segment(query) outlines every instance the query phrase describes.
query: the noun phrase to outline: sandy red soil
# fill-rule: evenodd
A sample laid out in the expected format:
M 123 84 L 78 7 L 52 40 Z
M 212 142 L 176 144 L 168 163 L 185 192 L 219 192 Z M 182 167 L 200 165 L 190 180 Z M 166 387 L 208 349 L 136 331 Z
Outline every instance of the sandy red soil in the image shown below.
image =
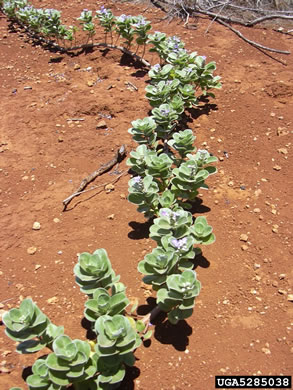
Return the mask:
M 181 21 L 175 20 L 168 24 L 161 11 L 144 4 L 105 2 L 114 14 L 142 14 L 152 21 L 153 29 L 177 35 L 186 42 L 187 47 L 217 62 L 217 74 L 222 77 L 223 87 L 208 104 L 201 104 L 188 125 L 197 137 L 196 144 L 200 149 L 204 146 L 220 158 L 217 174 L 209 178 L 210 191 L 202 191 L 197 212 L 205 215 L 214 229 L 217 239 L 214 244 L 203 248 L 203 257 L 196 268 L 202 287 L 193 316 L 174 327 L 165 322 L 155 325 L 151 344 L 136 351 L 137 361 L 121 388 L 126 389 L 213 390 L 215 375 L 288 375 L 293 373 L 292 240 L 292 211 L 293 56 L 263 53 L 244 42 L 223 26 L 213 23 L 205 35 L 210 20 L 202 18 L 195 20 L 198 29 L 186 29 Z M 73 338 L 86 338 L 86 331 L 81 325 L 85 298 L 74 282 L 73 267 L 77 260 L 77 253 L 105 248 L 117 273 L 128 287 L 128 295 L 138 297 L 142 306 L 151 294 L 142 283 L 136 264 L 155 245 L 148 237 L 148 223 L 127 200 L 129 174 L 123 175 L 109 194 L 99 188 L 74 199 L 64 213 L 61 201 L 75 191 L 84 177 L 112 158 L 118 147 L 125 142 L 129 151 L 137 146 L 127 131 L 132 121 L 146 116 L 150 108 L 143 91 L 149 78 L 144 69 L 119 52 L 95 50 L 74 56 L 52 52 L 32 43 L 24 33 L 10 31 L 6 17 L 0 16 L 0 128 L 1 286 L 0 299 L 2 311 L 17 306 L 24 297 L 31 297 L 56 325 L 65 325 L 65 332 Z M 36 356 L 18 355 L 15 351 L 15 343 L 6 337 L 3 324 L 0 328 L 0 388 L 6 390 L 13 386 L 24 386 L 22 371 L 34 362 Z M 267 46 L 293 51 L 292 37 L 262 28 L 239 28 L 246 36 Z M 33 1 L 34 6 L 61 9 L 65 23 L 70 24 L 83 8 L 98 9 L 102 3 L 90 1 L 62 1 Z M 108 173 L 95 180 L 94 185 L 111 182 L 116 176 Z M 100 120 L 105 120 L 107 128 L 95 128 Z M 125 160 L 119 166 L 119 171 L 127 171 Z M 36 221 L 41 225 L 40 231 L 31 229 Z M 139 91 L 130 90 L 127 82 L 134 84 Z M 35 254 L 28 254 L 27 249 L 36 247 Z M 102 40 L 102 31 L 98 31 L 96 41 Z M 146 58 L 154 64 L 155 59 L 147 53 Z

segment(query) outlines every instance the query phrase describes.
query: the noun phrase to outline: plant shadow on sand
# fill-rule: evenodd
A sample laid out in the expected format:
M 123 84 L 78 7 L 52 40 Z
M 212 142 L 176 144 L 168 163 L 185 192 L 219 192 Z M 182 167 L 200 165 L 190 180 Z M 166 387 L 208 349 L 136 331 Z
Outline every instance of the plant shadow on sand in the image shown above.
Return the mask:
M 184 319 L 180 321 L 175 325 L 171 324 L 167 319 L 166 313 L 160 312 L 153 321 L 152 324 L 154 327 L 154 336 L 160 343 L 173 345 L 174 348 L 179 351 L 184 351 L 189 343 L 189 337 L 192 333 L 192 329 Z M 156 299 L 153 297 L 149 297 L 147 300 L 147 304 L 139 306 L 137 310 L 138 315 L 145 315 L 151 312 L 156 306 Z M 145 346 L 149 346 L 150 342 L 145 345 Z

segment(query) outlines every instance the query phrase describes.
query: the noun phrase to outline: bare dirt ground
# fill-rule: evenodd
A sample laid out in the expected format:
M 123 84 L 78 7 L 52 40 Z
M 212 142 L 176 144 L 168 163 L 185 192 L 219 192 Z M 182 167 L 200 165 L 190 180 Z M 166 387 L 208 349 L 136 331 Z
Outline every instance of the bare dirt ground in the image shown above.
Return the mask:
M 244 42 L 223 26 L 214 23 L 204 35 L 210 21 L 204 18 L 194 19 L 197 29 L 185 29 L 181 20 L 174 20 L 168 25 L 161 11 L 145 4 L 106 2 L 105 6 L 112 9 L 114 14 L 141 14 L 152 21 L 153 31 L 157 30 L 181 37 L 187 46 L 217 63 L 217 74 L 222 77 L 223 87 L 208 104 L 201 104 L 188 125 L 195 132 L 197 147 L 206 147 L 219 157 L 218 174 L 209 179 L 210 191 L 203 191 L 197 212 L 204 214 L 214 229 L 217 239 L 213 245 L 203 248 L 203 257 L 196 268 L 203 287 L 192 317 L 174 327 L 165 322 L 155 325 L 151 344 L 136 351 L 137 362 L 122 385 L 122 389 L 201 390 L 214 389 L 214 375 L 290 375 L 293 371 L 293 353 L 292 332 L 293 324 L 292 215 L 293 56 L 263 53 Z M 129 295 L 139 297 L 140 305 L 145 305 L 150 293 L 142 283 L 137 264 L 154 245 L 148 238 L 148 223 L 127 200 L 129 174 L 124 175 L 115 185 L 115 190 L 107 193 L 100 188 L 84 194 L 72 201 L 65 213 L 61 201 L 75 191 L 84 177 L 112 158 L 118 147 L 125 142 L 129 151 L 136 146 L 127 132 L 131 121 L 147 116 L 150 107 L 144 96 L 148 74 L 142 67 L 118 51 L 95 50 L 74 56 L 52 52 L 32 43 L 23 32 L 12 32 L 5 17 L 0 15 L 0 126 L 1 290 L 0 295 L 1 311 L 17 306 L 24 297 L 31 297 L 56 325 L 65 325 L 65 332 L 73 338 L 86 338 L 86 331 L 81 325 L 85 298 L 74 282 L 73 267 L 77 260 L 77 253 L 105 248 L 116 271 L 127 286 Z M 35 355 L 18 355 L 15 351 L 15 344 L 5 336 L 3 324 L 0 328 L 0 388 L 5 390 L 12 386 L 24 386 L 21 372 L 35 361 Z M 268 29 L 254 28 L 239 28 L 246 36 L 267 46 L 293 51 L 293 38 Z M 32 1 L 34 6 L 61 9 L 64 22 L 70 24 L 83 8 L 97 10 L 103 3 L 90 1 L 62 1 Z M 116 175 L 106 174 L 95 180 L 94 185 L 111 182 Z M 106 128 L 96 128 L 100 120 L 106 121 Z M 127 171 L 125 160 L 119 166 L 120 171 Z M 40 230 L 33 230 L 34 222 L 40 222 Z M 96 41 L 102 41 L 102 31 L 98 31 Z M 148 53 L 146 58 L 154 64 L 156 60 Z M 139 91 L 132 90 L 126 82 L 134 84 Z

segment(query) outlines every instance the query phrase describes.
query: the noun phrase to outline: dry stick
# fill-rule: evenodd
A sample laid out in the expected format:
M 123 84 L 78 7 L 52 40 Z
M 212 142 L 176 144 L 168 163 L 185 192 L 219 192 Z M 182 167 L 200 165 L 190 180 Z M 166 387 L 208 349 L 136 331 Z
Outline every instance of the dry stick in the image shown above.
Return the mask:
M 275 30 L 275 32 L 291 36 L 292 37 L 293 35 L 292 34 L 293 30 L 284 31 L 277 29 L 273 29 L 274 32 Z
M 209 16 L 214 17 L 214 18 L 238 24 L 249 27 L 262 22 L 266 20 L 272 19 L 276 19 L 278 18 L 290 20 L 293 19 L 293 16 L 279 15 L 280 14 L 269 15 L 255 19 L 249 22 L 244 22 L 240 19 L 227 16 L 219 15 L 219 16 L 215 13 L 207 11 L 201 8 L 193 8 L 193 11 L 196 12 Z
M 270 48 L 257 43 L 243 36 L 243 34 L 241 33 L 219 18 L 218 20 L 217 18 L 218 23 L 219 23 L 227 27 L 232 31 L 238 36 L 246 42 L 257 48 L 273 52 L 277 53 L 286 54 L 291 54 L 291 52 L 277 49 Z
M 64 200 L 63 201 L 64 208 L 63 211 L 65 211 L 68 205 L 74 197 L 78 196 L 82 193 L 83 193 L 84 188 L 97 177 L 101 175 L 111 169 L 114 165 L 120 161 L 125 157 L 127 152 L 126 150 L 126 146 L 122 145 L 117 151 L 115 157 L 111 160 L 92 173 L 84 179 L 83 180 L 78 188 L 75 192 L 75 193 L 70 196 Z
M 221 8 L 218 13 L 212 20 L 205 31 L 204 35 L 205 34 L 206 35 L 209 30 L 210 27 L 214 22 L 220 15 L 222 11 L 225 7 L 228 4 L 226 3 L 225 2 Z
M 226 4 L 228 7 L 233 8 L 239 9 L 243 11 L 251 11 L 257 13 L 262 13 L 273 12 L 268 10 L 260 8 L 254 8 L 239 6 L 228 1 L 229 2 L 223 3 L 220 2 L 220 3 L 213 6 L 205 10 L 209 11 L 211 9 L 217 8 L 224 4 Z M 285 11 L 277 10 L 279 16 L 279 14 L 281 15 L 286 13 L 287 14 L 293 12 L 291 11 Z
M 75 197 L 80 195 L 81 194 L 86 193 L 93 190 L 104 187 L 104 189 L 107 185 L 116 183 L 122 176 L 126 175 L 127 171 L 125 171 L 121 173 L 121 174 L 111 181 L 103 184 L 94 186 L 89 189 L 74 193 L 64 200 L 63 203 L 66 202 L 68 202 L 67 203 L 66 207 L 70 201 Z
M 266 16 L 265 16 L 255 19 L 252 21 L 245 23 L 245 26 L 249 27 L 254 26 L 254 25 L 262 22 L 266 20 L 274 19 L 278 18 L 282 19 L 293 20 L 293 16 L 281 15 L 268 15 Z

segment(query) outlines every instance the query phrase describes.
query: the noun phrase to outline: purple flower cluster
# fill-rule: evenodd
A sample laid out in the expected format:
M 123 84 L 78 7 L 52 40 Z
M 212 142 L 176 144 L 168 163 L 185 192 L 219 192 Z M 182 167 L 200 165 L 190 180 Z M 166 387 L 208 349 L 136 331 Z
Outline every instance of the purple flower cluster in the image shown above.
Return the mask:
M 135 189 L 140 192 L 143 191 L 144 187 L 143 181 L 141 176 L 137 176 L 133 178 L 132 181 L 133 184 L 132 184 Z
M 104 6 L 103 4 L 100 9 L 100 13 L 103 14 L 107 14 L 107 10 Z
M 199 149 L 197 152 L 198 156 L 199 154 L 199 158 L 201 161 L 205 161 L 209 156 L 209 152 L 208 151 Z
M 187 242 L 187 238 L 185 237 L 181 239 L 177 239 L 175 238 L 171 240 L 171 244 L 178 250 L 183 250 L 183 251 L 187 250 L 187 245 L 186 247 Z
M 145 26 L 147 23 L 145 19 L 143 18 L 142 18 L 138 20 L 136 24 L 134 24 L 134 27 L 139 28 Z
M 141 176 L 137 176 L 133 178 L 133 182 L 136 184 L 141 182 Z
M 166 210 L 162 210 L 160 213 L 162 217 L 169 217 L 169 212 Z
M 176 212 L 172 212 L 171 216 L 169 217 L 171 218 L 171 222 L 176 223 L 179 217 L 180 217 L 180 213 Z
M 169 109 L 161 109 L 160 112 L 163 116 L 169 116 L 167 115 L 171 112 L 170 111 Z

